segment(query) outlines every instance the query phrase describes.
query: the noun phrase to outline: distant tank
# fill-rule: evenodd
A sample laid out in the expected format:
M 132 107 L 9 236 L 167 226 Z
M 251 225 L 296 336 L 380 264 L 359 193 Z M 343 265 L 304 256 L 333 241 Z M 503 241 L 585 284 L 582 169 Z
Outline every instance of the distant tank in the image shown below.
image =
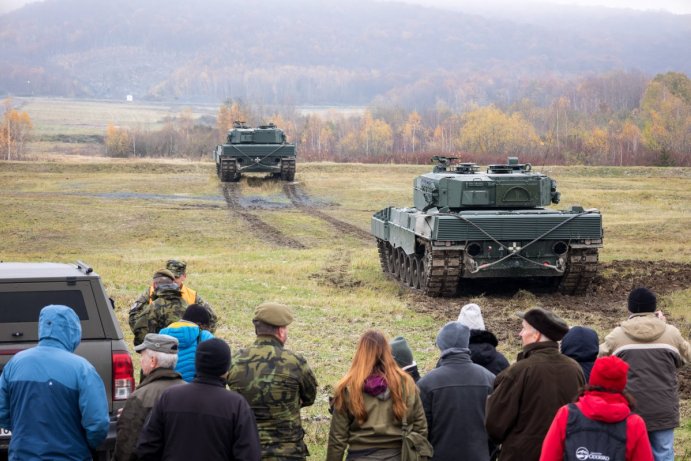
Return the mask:
M 597 271 L 599 249 L 603 244 L 602 216 L 597 209 L 585 209 L 576 205 L 567 210 L 556 210 L 543 207 L 559 203 L 560 197 L 555 181 L 544 174 L 533 172 L 530 163 L 521 164 L 516 157 L 509 157 L 507 164 L 488 165 L 486 172 L 480 172 L 480 167 L 472 163 L 452 163 L 450 157 L 435 157 L 434 172 L 415 177 L 413 187 L 414 208 L 388 207 L 375 213 L 371 220 L 371 232 L 376 237 L 382 270 L 404 285 L 419 290 L 430 296 L 454 296 L 462 285 L 470 286 L 476 279 L 506 279 L 539 278 L 565 294 L 584 295 Z
M 296 152 L 295 145 L 287 143 L 285 133 L 272 123 L 254 128 L 247 127 L 244 122 L 235 121 L 232 129 L 227 134 L 226 143 L 216 147 L 214 154 L 217 174 L 222 182 L 238 182 L 242 173 L 270 173 L 273 177 L 288 181 L 293 181 L 295 176 L 295 164 Z

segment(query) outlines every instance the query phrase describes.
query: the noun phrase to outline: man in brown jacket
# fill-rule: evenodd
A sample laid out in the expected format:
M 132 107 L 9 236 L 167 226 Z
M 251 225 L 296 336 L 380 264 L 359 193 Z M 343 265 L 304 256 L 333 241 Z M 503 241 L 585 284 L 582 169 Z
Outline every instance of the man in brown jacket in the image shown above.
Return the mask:
M 539 461 L 542 442 L 558 409 L 563 405 L 572 402 L 585 382 L 581 367 L 576 361 L 560 353 L 558 343 L 569 329 L 568 325 L 552 312 L 536 307 L 524 313 L 519 313 L 523 328 L 520 333 L 524 349 L 518 356 L 518 361 L 497 375 L 492 393 L 487 400 L 485 425 L 490 439 L 502 444 L 500 461 Z
M 628 299 L 629 318 L 607 335 L 604 343 L 600 345 L 600 356 L 611 355 L 617 356 L 630 364 L 627 389 L 636 399 L 636 411 L 645 421 L 655 461 L 672 461 L 674 457 L 674 428 L 679 425 L 679 405 L 677 369 L 687 362 L 691 361 L 691 348 L 676 327 L 667 324 L 663 315 L 657 309 L 655 294 L 646 288 L 636 288 L 630 292 Z
M 135 451 L 140 432 L 149 413 L 165 389 L 174 385 L 185 384 L 180 374 L 174 370 L 178 356 L 178 340 L 171 336 L 167 335 L 148 333 L 143 342 L 134 349 L 141 354 L 141 367 L 144 378 L 137 388 L 129 397 L 118 419 L 114 461 L 127 461 L 136 460 Z

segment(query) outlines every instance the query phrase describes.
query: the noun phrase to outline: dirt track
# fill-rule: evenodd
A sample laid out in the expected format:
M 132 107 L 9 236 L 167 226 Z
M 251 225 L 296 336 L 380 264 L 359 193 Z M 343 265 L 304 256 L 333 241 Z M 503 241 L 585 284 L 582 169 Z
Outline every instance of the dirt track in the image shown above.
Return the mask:
M 228 209 L 238 215 L 257 231 L 254 235 L 273 245 L 298 249 L 307 248 L 302 243 L 289 237 L 276 228 L 263 221 L 260 217 L 253 213 L 252 210 L 269 211 L 281 209 L 292 208 L 329 223 L 339 235 L 350 235 L 356 237 L 364 242 L 373 242 L 373 238 L 369 232 L 349 223 L 333 217 L 321 211 L 327 204 L 311 197 L 296 183 L 286 183 L 283 187 L 284 197 L 267 198 L 242 195 L 240 183 L 222 183 L 222 190 Z M 249 186 L 257 185 L 257 181 L 270 181 L 270 179 L 246 178 Z

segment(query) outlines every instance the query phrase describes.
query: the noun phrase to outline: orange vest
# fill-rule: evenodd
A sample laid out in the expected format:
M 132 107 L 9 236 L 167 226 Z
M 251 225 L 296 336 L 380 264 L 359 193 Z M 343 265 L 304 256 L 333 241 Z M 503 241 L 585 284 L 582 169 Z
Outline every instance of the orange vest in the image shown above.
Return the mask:
M 196 299 L 196 291 L 187 287 L 183 285 L 180 289 L 181 297 L 186 301 L 188 305 L 195 303 Z M 151 303 L 153 294 L 154 292 L 154 288 L 151 284 L 149 291 L 149 303 Z

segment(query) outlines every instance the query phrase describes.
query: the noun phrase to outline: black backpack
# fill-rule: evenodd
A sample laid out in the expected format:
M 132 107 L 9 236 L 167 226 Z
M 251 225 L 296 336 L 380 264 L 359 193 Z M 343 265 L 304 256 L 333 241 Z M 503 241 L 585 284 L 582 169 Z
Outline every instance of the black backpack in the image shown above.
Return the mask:
M 626 461 L 626 443 L 627 419 L 616 423 L 608 423 L 592 420 L 584 416 L 574 403 L 568 405 L 569 410 L 565 441 L 564 456 L 564 461 Z

